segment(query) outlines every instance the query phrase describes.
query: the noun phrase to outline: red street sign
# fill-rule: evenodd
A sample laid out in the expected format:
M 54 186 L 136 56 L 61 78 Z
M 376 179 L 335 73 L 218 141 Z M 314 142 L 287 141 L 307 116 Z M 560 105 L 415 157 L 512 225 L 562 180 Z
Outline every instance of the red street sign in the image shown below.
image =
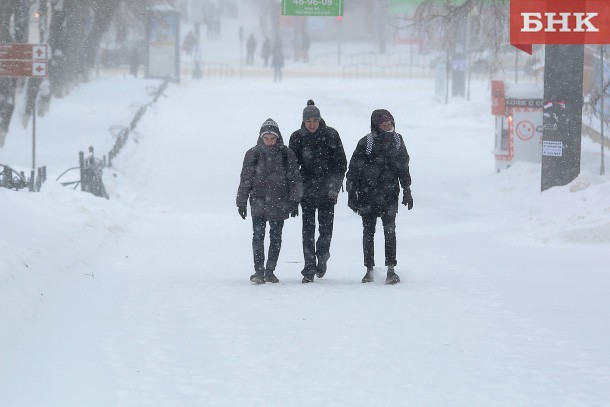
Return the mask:
M 47 61 L 15 60 L 0 60 L 0 77 L 47 77 Z
M 47 48 L 46 44 L 8 44 L 0 44 L 0 60 L 47 60 Z

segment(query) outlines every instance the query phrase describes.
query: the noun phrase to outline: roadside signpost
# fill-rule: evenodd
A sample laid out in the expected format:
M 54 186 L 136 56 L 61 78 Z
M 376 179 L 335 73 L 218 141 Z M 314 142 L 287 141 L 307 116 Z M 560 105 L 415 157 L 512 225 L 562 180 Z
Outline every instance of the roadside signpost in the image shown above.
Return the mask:
M 47 62 L 20 60 L 0 60 L 0 77 L 45 77 L 47 70 Z
M 15 43 L 5 44 L 0 43 L 0 60 L 32 60 L 47 61 L 47 48 L 46 44 L 27 44 Z
M 0 43 L 0 77 L 35 77 L 40 78 L 47 77 L 48 73 L 48 48 L 46 44 Z M 36 98 L 33 102 L 32 119 L 32 169 L 36 169 Z

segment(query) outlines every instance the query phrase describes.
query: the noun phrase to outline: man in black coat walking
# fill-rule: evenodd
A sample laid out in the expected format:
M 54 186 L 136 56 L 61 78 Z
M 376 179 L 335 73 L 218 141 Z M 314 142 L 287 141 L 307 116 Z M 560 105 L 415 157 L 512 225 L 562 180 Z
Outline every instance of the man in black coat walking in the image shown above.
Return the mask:
M 302 229 L 303 249 L 305 266 L 302 271 L 303 283 L 313 282 L 314 275 L 321 279 L 325 274 L 330 253 L 330 245 L 332 237 L 334 217 L 334 209 L 347 167 L 347 161 L 339 134 L 336 130 L 326 125 L 313 101 L 309 100 L 306 107 L 303 111 L 303 121 L 300 129 L 294 132 L 290 137 L 289 146 L 294 152 L 300 167 L 300 172 L 303 182 L 304 194 L 301 201 L 303 225 Z M 319 236 L 316 243 L 315 237 L 316 221 L 316 210 L 318 214 Z
M 380 217 L 383 225 L 385 242 L 385 264 L 388 268 L 387 273 L 386 284 L 396 284 L 401 280 L 394 270 L 396 263 L 396 246 L 395 219 L 398 209 L 398 199 L 401 185 L 403 189 L 402 203 L 410 210 L 414 207 L 410 188 L 411 180 L 409 169 L 409 157 L 402 136 L 395 132 L 395 124 L 393 116 L 385 108 L 373 111 L 371 118 L 371 132 L 359 141 L 350 161 L 347 176 L 346 188 L 348 193 L 348 206 L 362 217 L 364 264 L 367 270 L 361 282 L 366 283 L 373 281 L 374 259 L 374 237 L 377 218 Z

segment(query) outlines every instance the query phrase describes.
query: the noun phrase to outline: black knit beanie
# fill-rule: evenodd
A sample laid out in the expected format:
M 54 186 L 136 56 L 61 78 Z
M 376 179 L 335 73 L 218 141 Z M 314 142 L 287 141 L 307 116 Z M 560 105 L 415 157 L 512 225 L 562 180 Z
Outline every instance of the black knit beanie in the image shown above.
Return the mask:
M 259 137 L 261 137 L 265 134 L 266 134 L 270 133 L 275 135 L 279 140 L 280 136 L 280 131 L 278 125 L 273 119 L 269 118 L 262 124 L 259 134 Z

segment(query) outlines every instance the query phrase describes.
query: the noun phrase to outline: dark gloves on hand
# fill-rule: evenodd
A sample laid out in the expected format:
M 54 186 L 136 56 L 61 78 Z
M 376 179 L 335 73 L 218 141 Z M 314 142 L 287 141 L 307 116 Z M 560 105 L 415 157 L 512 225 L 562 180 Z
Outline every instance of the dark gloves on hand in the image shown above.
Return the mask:
M 298 203 L 294 202 L 293 201 L 290 211 L 290 217 L 294 217 L 298 216 L 299 212 L 298 207 Z
M 406 206 L 407 206 L 408 210 L 411 210 L 413 207 L 413 198 L 411 193 L 410 188 L 408 188 L 404 190 L 402 204 Z
M 245 220 L 247 215 L 247 208 L 245 207 L 238 207 L 238 212 L 241 217 Z
M 348 196 L 348 207 L 354 211 L 356 213 L 360 212 L 359 211 L 359 207 L 357 197 L 355 193 L 349 193 Z
M 332 205 L 336 205 L 338 197 L 338 192 L 334 191 L 329 191 L 328 197 L 330 202 Z

